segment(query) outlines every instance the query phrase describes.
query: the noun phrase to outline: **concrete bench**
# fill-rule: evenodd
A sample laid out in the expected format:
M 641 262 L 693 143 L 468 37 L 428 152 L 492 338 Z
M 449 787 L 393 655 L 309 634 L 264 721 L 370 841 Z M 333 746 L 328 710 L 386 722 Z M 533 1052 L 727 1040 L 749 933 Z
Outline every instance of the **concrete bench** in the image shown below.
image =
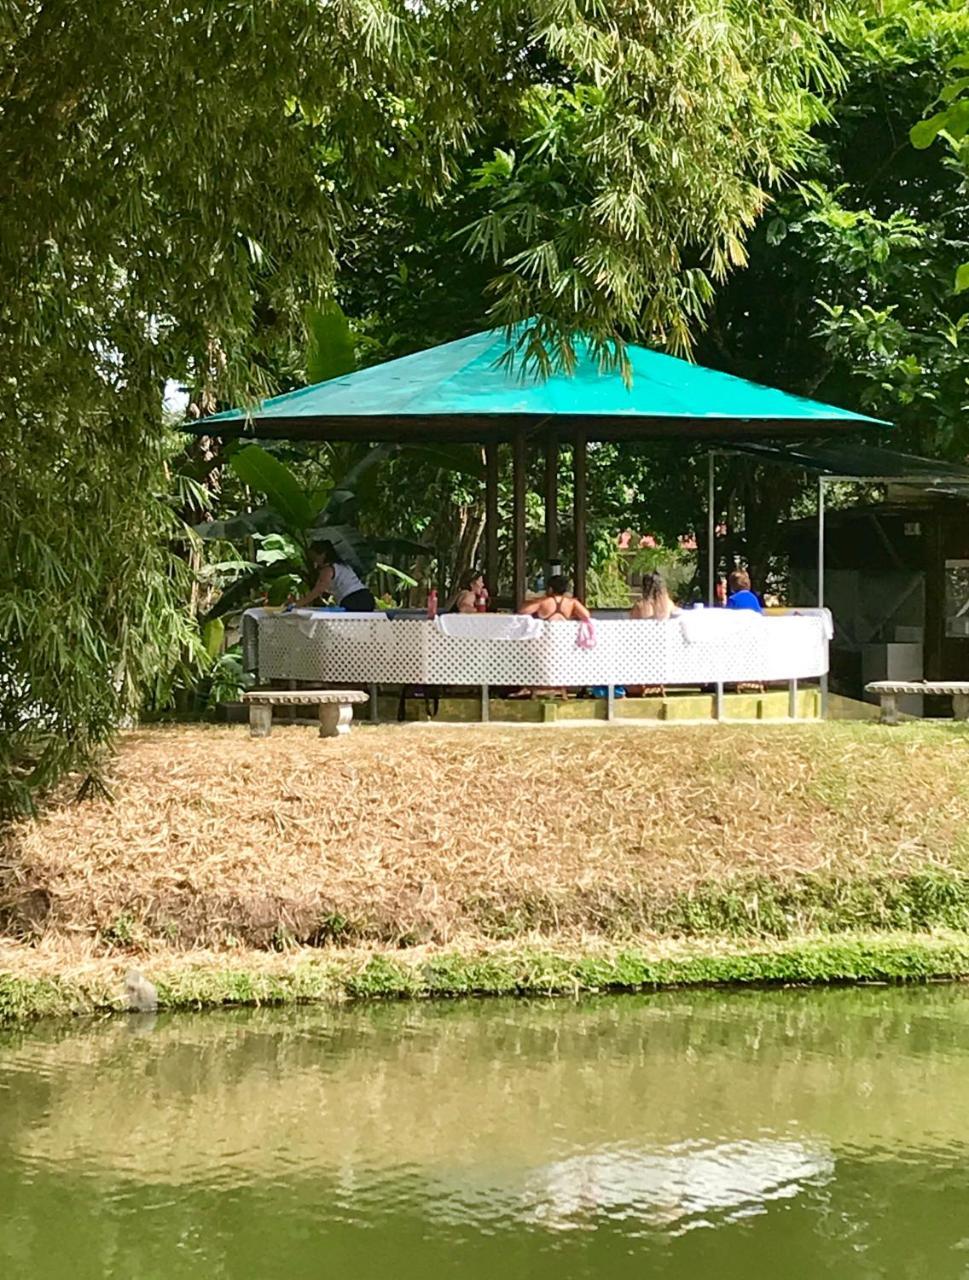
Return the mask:
M 898 696 L 911 695 L 940 696 L 951 696 L 952 700 L 954 718 L 958 720 L 969 720 L 969 682 L 932 681 L 928 682 L 876 681 L 866 685 L 866 691 L 879 695 L 881 706 L 881 719 L 883 723 L 898 724 L 899 716 L 896 700 Z
M 349 732 L 353 716 L 352 705 L 366 703 L 369 699 L 367 693 L 355 690 L 336 690 L 306 689 L 302 690 L 275 690 L 253 691 L 243 694 L 243 702 L 249 706 L 250 735 L 254 737 L 267 737 L 271 734 L 273 706 L 317 705 L 319 709 L 319 732 L 321 737 L 338 736 Z

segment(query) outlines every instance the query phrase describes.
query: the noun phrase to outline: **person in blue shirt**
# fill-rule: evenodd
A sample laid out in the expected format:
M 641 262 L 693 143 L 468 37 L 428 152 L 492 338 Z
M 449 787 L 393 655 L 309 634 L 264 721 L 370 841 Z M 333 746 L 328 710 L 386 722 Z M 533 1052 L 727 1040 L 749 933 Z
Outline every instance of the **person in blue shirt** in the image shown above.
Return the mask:
M 745 609 L 762 613 L 763 609 L 760 601 L 751 588 L 751 582 L 748 573 L 742 569 L 736 569 L 729 574 L 728 581 L 728 596 L 726 607 L 732 609 Z

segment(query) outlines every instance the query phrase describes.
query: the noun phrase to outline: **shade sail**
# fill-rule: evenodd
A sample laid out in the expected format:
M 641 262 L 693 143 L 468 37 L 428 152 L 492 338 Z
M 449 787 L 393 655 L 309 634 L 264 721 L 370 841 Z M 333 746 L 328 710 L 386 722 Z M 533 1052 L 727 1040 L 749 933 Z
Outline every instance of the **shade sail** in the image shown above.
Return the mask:
M 801 442 L 781 445 L 762 442 L 736 443 L 724 452 L 737 453 L 770 462 L 792 466 L 830 477 L 905 485 L 931 491 L 969 496 L 969 467 L 856 442 L 836 441 L 821 444 Z
M 642 347 L 627 346 L 632 378 L 628 386 L 619 372 L 602 372 L 584 341 L 579 343 L 574 374 L 556 373 L 544 380 L 498 363 L 509 347 L 506 332 L 496 328 L 266 400 L 251 410 L 230 410 L 186 426 L 197 433 L 292 438 L 391 440 L 506 439 L 523 429 L 536 436 L 580 430 L 590 439 L 645 439 L 665 436 L 732 439 L 753 435 L 808 434 L 888 425 L 863 415 L 789 394 Z

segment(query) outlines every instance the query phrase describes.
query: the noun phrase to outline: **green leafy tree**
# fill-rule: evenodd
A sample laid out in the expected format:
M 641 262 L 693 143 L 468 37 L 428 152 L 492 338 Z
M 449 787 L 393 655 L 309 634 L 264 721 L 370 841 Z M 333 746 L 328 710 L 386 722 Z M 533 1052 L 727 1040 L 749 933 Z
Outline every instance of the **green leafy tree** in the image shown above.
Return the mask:
M 278 0 L 270 5 L 241 0 L 14 1 L 0 8 L 0 353 L 5 385 L 0 411 L 0 649 L 0 813 L 23 805 L 67 768 L 84 764 L 137 702 L 140 687 L 189 640 L 166 506 L 152 496 L 166 490 L 162 394 L 167 378 L 187 384 L 200 412 L 277 388 L 278 354 L 293 350 L 310 306 L 332 297 L 341 235 L 359 205 L 397 187 L 433 203 L 449 190 L 476 142 L 486 136 L 523 157 L 498 195 L 490 250 L 498 321 L 538 316 L 519 355 L 570 362 L 569 335 L 583 328 L 612 359 L 622 336 L 651 336 L 684 348 L 705 285 L 744 260 L 744 239 L 763 205 L 765 188 L 798 161 L 817 108 L 813 90 L 834 74 L 823 36 L 828 5 L 819 0 L 641 0 L 613 9 L 580 0 L 431 0 L 417 7 L 397 0 Z M 569 176 L 554 138 L 571 129 L 577 168 Z

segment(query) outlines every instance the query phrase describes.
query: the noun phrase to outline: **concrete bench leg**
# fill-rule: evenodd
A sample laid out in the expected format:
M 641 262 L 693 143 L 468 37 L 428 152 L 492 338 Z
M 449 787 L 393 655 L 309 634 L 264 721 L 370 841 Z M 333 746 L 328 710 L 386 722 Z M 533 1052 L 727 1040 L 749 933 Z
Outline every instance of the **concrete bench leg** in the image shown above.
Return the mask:
M 272 726 L 272 706 L 266 705 L 249 704 L 249 713 L 250 737 L 270 737 Z
M 881 722 L 885 724 L 894 725 L 899 723 L 896 694 L 880 693 L 881 711 Z
M 352 705 L 348 703 L 324 703 L 319 706 L 319 720 L 320 726 L 319 733 L 321 737 L 330 737 L 342 735 L 349 733 L 353 717 Z
M 952 695 L 953 715 L 956 720 L 965 721 L 969 720 L 969 695 L 956 693 Z

